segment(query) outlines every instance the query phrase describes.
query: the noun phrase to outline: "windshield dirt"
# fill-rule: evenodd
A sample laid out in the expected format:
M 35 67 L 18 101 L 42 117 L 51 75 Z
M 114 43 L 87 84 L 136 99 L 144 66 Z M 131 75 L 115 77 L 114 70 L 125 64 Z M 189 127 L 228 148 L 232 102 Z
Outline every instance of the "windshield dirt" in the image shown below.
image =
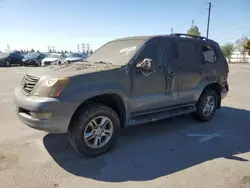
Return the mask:
M 115 65 L 124 65 L 128 63 L 134 55 L 144 42 L 144 40 L 136 39 L 129 39 L 127 40 L 118 40 L 107 43 L 100 48 L 95 52 L 88 58 L 87 57 L 86 61 L 91 62 L 106 62 Z

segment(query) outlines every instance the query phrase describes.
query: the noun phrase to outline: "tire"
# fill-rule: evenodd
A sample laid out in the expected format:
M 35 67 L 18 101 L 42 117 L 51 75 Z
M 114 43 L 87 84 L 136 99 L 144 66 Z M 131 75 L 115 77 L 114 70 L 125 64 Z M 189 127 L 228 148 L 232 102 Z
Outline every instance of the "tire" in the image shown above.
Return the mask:
M 114 147 L 119 136 L 120 132 L 120 120 L 117 114 L 114 110 L 107 106 L 100 104 L 90 104 L 79 111 L 78 115 L 74 118 L 72 123 L 68 131 L 68 135 L 69 141 L 73 148 L 81 155 L 89 157 L 95 157 L 105 153 L 109 150 Z M 108 134 L 109 138 L 101 135 L 101 140 L 96 143 L 99 143 L 99 147 L 94 147 L 95 140 L 99 138 L 101 133 L 97 132 L 99 126 L 90 126 L 92 121 L 94 120 L 98 123 L 100 117 L 103 118 L 107 118 L 108 123 L 104 126 L 112 128 L 112 134 Z M 103 138 L 105 142 L 103 141 L 104 146 L 100 143 Z M 93 134 L 87 138 L 86 134 Z M 92 127 L 96 127 L 93 130 Z M 93 141 L 93 145 L 91 145 L 92 143 Z
M 10 61 L 8 60 L 5 61 L 5 66 L 8 67 L 12 66 L 11 65 Z
M 41 62 L 39 61 L 37 61 L 36 64 L 36 66 L 40 67 L 41 66 Z
M 201 96 L 199 100 L 196 105 L 196 111 L 192 114 L 195 119 L 199 121 L 203 122 L 211 120 L 215 116 L 216 112 L 216 110 L 218 103 L 218 97 L 217 93 L 213 90 L 209 89 L 210 90 L 206 90 Z M 213 108 L 211 108 L 210 112 L 208 109 L 207 114 L 203 111 L 206 111 L 205 108 L 207 109 L 210 107 L 206 108 L 205 105 L 207 99 L 208 101 L 209 97 L 214 99 L 214 104 Z

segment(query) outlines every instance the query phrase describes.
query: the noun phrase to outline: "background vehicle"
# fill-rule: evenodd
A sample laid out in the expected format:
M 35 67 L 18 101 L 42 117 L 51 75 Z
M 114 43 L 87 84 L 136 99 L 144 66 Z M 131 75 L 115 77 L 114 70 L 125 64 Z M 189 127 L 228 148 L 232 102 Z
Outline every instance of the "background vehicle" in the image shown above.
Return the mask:
M 200 121 L 210 121 L 221 106 L 221 101 L 226 95 L 228 91 L 228 64 L 218 44 L 214 41 L 203 37 L 181 34 L 163 36 L 132 37 L 114 40 L 104 45 L 87 58 L 85 63 L 81 63 L 55 70 L 49 69 L 43 72 L 30 73 L 25 76 L 21 84 L 21 89 L 17 88 L 14 95 L 17 106 L 17 114 L 24 123 L 33 128 L 55 133 L 68 133 L 70 143 L 77 152 L 89 156 L 96 156 L 106 152 L 113 147 L 119 136 L 120 129 L 127 126 L 147 123 L 188 113 L 192 113 L 195 118 Z M 29 100 L 29 96 L 37 96 L 37 100 Z
M 69 54 L 64 60 L 64 63 L 69 63 L 82 61 L 87 57 L 86 54 L 74 53 Z
M 56 64 L 60 65 L 66 57 L 65 55 L 58 53 L 50 53 L 47 57 L 42 60 L 41 65 L 41 66 L 45 66 L 49 65 Z
M 27 54 L 26 54 L 22 60 L 23 65 L 28 66 L 26 65 L 30 65 L 41 66 L 41 61 L 48 56 L 45 55 L 45 54 L 37 52 L 32 52 Z
M 19 51 L 12 51 L 14 52 L 10 52 L 0 53 L 0 64 L 5 65 L 7 67 L 11 66 L 13 64 L 17 64 L 22 65 L 22 59 L 23 57 Z

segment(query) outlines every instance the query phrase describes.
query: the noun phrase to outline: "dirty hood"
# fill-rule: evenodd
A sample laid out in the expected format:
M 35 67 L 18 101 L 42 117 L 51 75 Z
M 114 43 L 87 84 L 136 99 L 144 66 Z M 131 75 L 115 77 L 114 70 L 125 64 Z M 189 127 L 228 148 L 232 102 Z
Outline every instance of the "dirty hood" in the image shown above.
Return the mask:
M 32 76 L 39 77 L 45 76 L 47 77 L 54 78 L 71 77 L 84 74 L 108 70 L 119 68 L 122 66 L 120 65 L 116 65 L 100 63 L 92 63 L 81 62 L 73 64 L 65 65 L 63 65 L 59 66 L 59 65 L 44 67 L 39 68 L 39 71 L 35 70 L 37 71 L 28 72 L 26 73 Z

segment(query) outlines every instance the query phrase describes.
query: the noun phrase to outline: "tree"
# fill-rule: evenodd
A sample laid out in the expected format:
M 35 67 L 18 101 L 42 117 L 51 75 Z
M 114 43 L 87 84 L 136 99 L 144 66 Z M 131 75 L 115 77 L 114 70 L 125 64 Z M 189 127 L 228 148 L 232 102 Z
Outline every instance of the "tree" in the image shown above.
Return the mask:
M 52 51 L 53 50 L 49 49 L 49 53 L 52 53 Z
M 93 50 L 90 50 L 90 54 L 93 54 Z
M 244 45 L 244 49 L 247 50 L 249 55 L 250 55 L 250 40 L 246 40 Z
M 37 53 L 40 53 L 39 49 L 38 51 L 37 49 Z
M 67 51 L 66 49 L 64 52 L 65 54 L 69 52 Z
M 35 50 L 33 48 L 29 51 L 31 52 L 35 52 Z
M 188 31 L 187 29 L 187 34 L 196 36 L 200 36 L 201 32 L 200 34 L 199 29 L 197 26 L 192 25 Z
M 228 59 L 229 63 L 231 63 L 231 59 L 230 61 L 233 52 L 235 49 L 236 48 L 234 44 L 232 43 L 227 43 L 221 47 L 223 53 L 226 58 Z

